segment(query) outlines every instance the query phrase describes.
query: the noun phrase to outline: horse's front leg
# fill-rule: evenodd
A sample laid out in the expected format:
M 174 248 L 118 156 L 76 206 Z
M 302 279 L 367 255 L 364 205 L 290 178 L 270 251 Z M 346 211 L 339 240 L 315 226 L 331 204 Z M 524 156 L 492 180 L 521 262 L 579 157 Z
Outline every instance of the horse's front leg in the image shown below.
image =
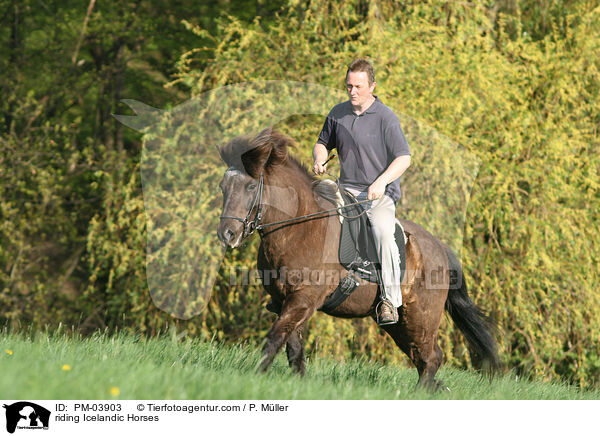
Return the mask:
M 284 344 L 286 344 L 293 334 L 297 335 L 297 331 L 314 312 L 315 308 L 309 299 L 297 292 L 286 297 L 284 301 L 280 317 L 273 325 L 267 335 L 265 344 L 262 351 L 264 355 L 260 365 L 261 371 L 266 371 L 272 363 L 276 355 L 280 350 Z M 293 355 L 296 359 L 298 356 L 298 345 L 301 350 L 303 345 L 297 336 L 292 342 Z M 302 356 L 303 361 L 303 351 L 301 351 Z

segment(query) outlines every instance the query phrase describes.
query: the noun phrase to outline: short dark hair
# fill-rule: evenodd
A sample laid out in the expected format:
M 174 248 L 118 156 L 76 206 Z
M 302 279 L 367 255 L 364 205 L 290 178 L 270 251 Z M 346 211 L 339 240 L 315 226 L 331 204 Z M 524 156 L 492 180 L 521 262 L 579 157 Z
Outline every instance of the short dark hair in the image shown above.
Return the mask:
M 369 84 L 375 83 L 375 77 L 374 70 L 372 64 L 368 60 L 364 59 L 357 59 L 350 63 L 347 70 L 346 77 L 347 78 L 349 72 L 366 72 L 368 76 Z

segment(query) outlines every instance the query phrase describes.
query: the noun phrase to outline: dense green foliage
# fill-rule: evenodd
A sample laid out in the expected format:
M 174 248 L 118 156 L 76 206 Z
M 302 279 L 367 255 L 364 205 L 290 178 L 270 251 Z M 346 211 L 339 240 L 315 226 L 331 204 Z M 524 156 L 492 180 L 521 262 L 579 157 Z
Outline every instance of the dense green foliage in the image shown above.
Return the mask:
M 263 309 L 266 299 L 254 278 L 247 286 L 229 281 L 232 270 L 253 267 L 257 238 L 225 257 L 206 310 L 184 322 L 159 310 L 148 291 L 146 248 L 154 222 L 147 216 L 148 197 L 142 197 L 141 137 L 109 116 L 129 111 L 119 100 L 128 97 L 162 108 L 226 85 L 255 80 L 293 80 L 340 88 L 348 61 L 357 57 L 370 57 L 376 66 L 377 95 L 400 115 L 413 150 L 413 165 L 404 179 L 405 193 L 397 214 L 423 224 L 460 251 L 472 296 L 498 320 L 501 359 L 519 374 L 546 379 L 560 378 L 584 386 L 600 384 L 600 314 L 598 229 L 600 152 L 598 136 L 600 89 L 600 9 L 592 2 L 517 2 L 368 1 L 288 2 L 281 10 L 276 2 L 254 15 L 246 6 L 264 3 L 230 1 L 227 10 L 184 2 L 175 6 L 159 1 L 93 7 L 85 34 L 81 31 L 87 12 L 74 2 L 43 2 L 49 10 L 41 12 L 37 3 L 0 0 L 0 10 L 6 10 L 0 31 L 4 50 L 0 55 L 0 160 L 0 318 L 15 325 L 72 324 L 85 331 L 106 327 L 153 333 L 172 323 L 194 335 L 231 341 L 260 341 L 274 318 Z M 384 363 L 405 361 L 370 321 L 342 321 L 318 315 L 309 324 L 306 342 L 311 353 L 336 355 L 339 360 L 364 355 Z M 218 193 L 199 183 L 219 178 L 210 158 L 191 165 L 189 187 L 204 186 L 203 202 L 181 190 L 178 194 L 194 221 L 218 212 Z M 307 164 L 323 116 L 293 116 L 277 125 L 299 143 L 294 153 Z M 468 368 L 469 361 L 460 335 L 446 319 L 441 326 L 441 345 L 449 363 Z M 427 182 L 455 169 L 476 176 L 470 192 L 454 186 L 427 186 Z M 195 257 L 214 248 L 192 225 L 180 225 L 182 235 L 194 241 L 194 252 L 179 253 L 191 266 Z M 170 166 L 185 163 L 185 153 L 154 170 L 165 180 Z M 430 201 L 423 188 L 447 192 L 443 201 Z M 160 129 L 145 136 L 146 151 L 160 134 Z M 182 282 L 204 281 L 188 274 Z M 183 277 L 169 277 L 170 287 Z M 466 212 L 451 206 L 466 203 Z M 448 150 L 431 156 L 429 150 Z
M 175 331 L 152 338 L 119 333 L 111 335 L 97 333 L 85 338 L 70 335 L 38 333 L 33 335 L 13 334 L 3 331 L 0 341 L 0 364 L 4 370 L 0 385 L 1 397 L 7 399 L 178 399 L 212 400 L 271 399 L 293 400 L 308 399 L 366 400 L 375 399 L 470 399 L 591 400 L 600 398 L 599 390 L 584 390 L 559 382 L 531 382 L 511 374 L 489 381 L 472 372 L 446 367 L 440 371 L 440 377 L 452 391 L 437 394 L 414 388 L 417 378 L 416 370 L 387 366 L 361 358 L 342 363 L 328 356 L 311 360 L 304 378 L 292 375 L 283 355 L 278 357 L 268 374 L 257 374 L 256 368 L 260 360 L 260 349 L 251 345 L 236 345 L 204 341 L 179 335 Z

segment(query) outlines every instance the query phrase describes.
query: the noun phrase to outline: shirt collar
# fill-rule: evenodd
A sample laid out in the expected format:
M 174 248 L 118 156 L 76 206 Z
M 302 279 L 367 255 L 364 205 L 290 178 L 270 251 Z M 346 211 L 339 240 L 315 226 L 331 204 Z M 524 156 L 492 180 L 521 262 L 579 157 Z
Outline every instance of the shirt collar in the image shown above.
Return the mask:
M 376 113 L 378 110 L 380 103 L 380 101 L 377 95 L 374 95 L 375 101 L 363 112 L 366 113 Z
M 358 116 L 361 116 L 367 113 L 376 113 L 381 105 L 381 101 L 379 99 L 377 95 L 374 95 L 375 101 L 362 113 Z M 351 114 L 354 114 L 352 106 L 349 100 L 348 101 L 348 109 Z

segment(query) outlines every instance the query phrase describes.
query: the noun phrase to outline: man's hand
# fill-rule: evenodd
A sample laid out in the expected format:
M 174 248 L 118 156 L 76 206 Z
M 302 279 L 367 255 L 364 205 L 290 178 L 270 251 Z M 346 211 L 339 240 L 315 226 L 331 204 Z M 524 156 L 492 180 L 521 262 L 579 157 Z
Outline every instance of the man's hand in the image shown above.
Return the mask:
M 320 162 L 315 162 L 313 166 L 313 171 L 316 175 L 320 175 L 324 173 L 325 173 L 327 165 L 326 164 L 324 165 Z
M 326 172 L 326 166 L 327 158 L 329 153 L 325 145 L 317 142 L 314 147 L 313 151 L 314 163 L 313 167 L 313 171 L 316 175 L 320 175 Z
M 370 200 L 376 200 L 382 198 L 385 193 L 386 186 L 385 182 L 380 180 L 381 179 L 377 179 L 373 184 L 369 186 L 367 194 L 367 199 Z
M 402 175 L 410 165 L 411 159 L 410 155 L 401 155 L 392 161 L 384 173 L 379 176 L 368 189 L 368 200 L 375 200 L 381 198 L 385 193 L 385 189 L 388 184 L 391 183 Z

